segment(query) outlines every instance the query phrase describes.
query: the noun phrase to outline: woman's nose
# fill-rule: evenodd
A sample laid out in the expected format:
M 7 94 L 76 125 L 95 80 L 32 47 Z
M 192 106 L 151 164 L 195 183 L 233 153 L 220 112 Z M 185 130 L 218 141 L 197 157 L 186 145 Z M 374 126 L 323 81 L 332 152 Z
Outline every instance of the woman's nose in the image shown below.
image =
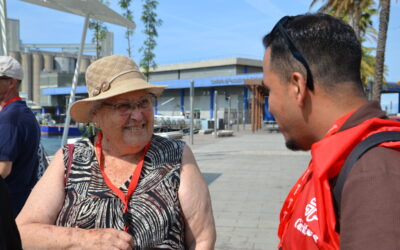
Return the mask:
M 131 110 L 129 116 L 129 118 L 135 120 L 139 120 L 143 119 L 143 113 L 141 109 L 136 108 L 136 109 Z

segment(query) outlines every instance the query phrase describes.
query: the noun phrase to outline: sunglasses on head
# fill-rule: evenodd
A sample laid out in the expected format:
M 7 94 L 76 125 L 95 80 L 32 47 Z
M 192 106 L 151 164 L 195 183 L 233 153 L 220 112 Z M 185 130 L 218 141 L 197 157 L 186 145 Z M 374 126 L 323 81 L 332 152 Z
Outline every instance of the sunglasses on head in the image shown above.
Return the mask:
M 307 73 L 307 88 L 313 91 L 314 89 L 313 79 L 311 71 L 309 66 L 307 62 L 303 56 L 298 49 L 297 49 L 289 35 L 284 27 L 289 21 L 293 19 L 294 18 L 289 16 L 285 16 L 279 20 L 272 30 L 270 34 L 274 34 L 275 32 L 279 31 L 294 58 L 300 62 L 305 68 Z

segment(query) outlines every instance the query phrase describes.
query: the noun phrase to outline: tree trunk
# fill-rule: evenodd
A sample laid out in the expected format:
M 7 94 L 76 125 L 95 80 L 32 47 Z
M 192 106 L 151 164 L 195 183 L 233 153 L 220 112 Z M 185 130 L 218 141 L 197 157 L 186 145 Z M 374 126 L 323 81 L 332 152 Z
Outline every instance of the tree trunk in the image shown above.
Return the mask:
M 379 28 L 378 40 L 376 54 L 375 70 L 375 74 L 372 92 L 372 99 L 380 102 L 381 89 L 383 84 L 384 62 L 385 54 L 385 50 L 387 37 L 387 33 L 389 21 L 390 11 L 390 0 L 380 0 Z
M 130 31 L 128 27 L 126 33 L 126 34 L 128 45 L 127 51 L 130 58 L 132 58 L 131 48 L 130 33 Z
M 361 4 L 361 0 L 356 0 L 354 1 L 353 10 L 353 16 L 352 20 L 353 24 L 353 28 L 359 41 L 361 42 L 361 11 L 362 13 Z

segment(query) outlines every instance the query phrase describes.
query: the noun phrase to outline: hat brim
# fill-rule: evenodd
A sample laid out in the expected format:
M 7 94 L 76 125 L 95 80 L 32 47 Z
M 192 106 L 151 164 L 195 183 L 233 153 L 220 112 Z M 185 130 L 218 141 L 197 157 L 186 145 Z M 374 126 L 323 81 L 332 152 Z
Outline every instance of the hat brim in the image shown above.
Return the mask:
M 163 90 L 168 86 L 166 85 L 157 85 L 151 84 L 141 79 L 127 79 L 119 82 L 117 86 L 113 86 L 108 91 L 101 92 L 98 96 L 86 98 L 75 102 L 71 105 L 70 112 L 72 119 L 76 121 L 76 122 L 85 123 L 91 122 L 91 113 L 92 107 L 95 101 L 99 101 L 123 94 L 136 91 L 142 90 L 146 90 L 151 93 L 158 97 L 162 94 Z

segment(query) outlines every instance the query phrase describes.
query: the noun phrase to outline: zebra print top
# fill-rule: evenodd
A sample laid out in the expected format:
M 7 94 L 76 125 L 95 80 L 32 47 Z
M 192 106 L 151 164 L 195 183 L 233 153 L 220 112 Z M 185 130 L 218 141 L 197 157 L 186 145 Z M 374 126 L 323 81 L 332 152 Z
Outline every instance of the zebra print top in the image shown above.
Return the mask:
M 123 216 L 123 203 L 106 184 L 100 171 L 93 144 L 89 139 L 84 139 L 75 143 L 71 168 L 68 181 L 65 187 L 66 197 L 62 208 L 56 221 L 56 225 L 70 227 L 76 227 L 88 229 L 93 228 L 109 228 L 124 229 L 124 221 L 130 227 L 128 232 L 132 235 L 135 245 L 135 249 L 150 249 L 154 248 L 171 249 L 184 249 L 185 244 L 184 231 L 184 219 L 178 197 L 178 190 L 180 182 L 181 163 L 184 145 L 183 141 L 168 139 L 153 135 L 150 147 L 145 157 L 139 182 L 129 202 L 129 209 Z M 64 145 L 63 150 L 65 167 L 68 163 L 68 147 Z M 126 194 L 129 186 L 130 178 L 120 189 Z

